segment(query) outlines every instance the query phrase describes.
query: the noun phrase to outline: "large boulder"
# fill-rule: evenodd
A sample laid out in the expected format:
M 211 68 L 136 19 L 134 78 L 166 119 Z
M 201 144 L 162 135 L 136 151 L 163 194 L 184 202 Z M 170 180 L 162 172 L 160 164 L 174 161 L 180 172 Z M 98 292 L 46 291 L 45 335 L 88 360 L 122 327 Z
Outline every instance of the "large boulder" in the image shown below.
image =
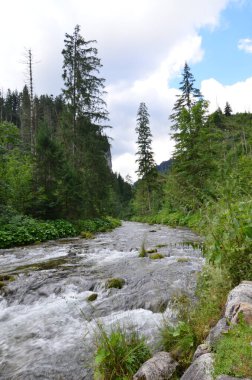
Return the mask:
M 229 294 L 226 305 L 225 316 L 230 321 L 234 320 L 234 323 L 237 319 L 237 315 L 239 314 L 239 309 L 242 313 L 241 305 L 243 305 L 242 308 L 244 308 L 244 304 L 246 304 L 246 306 L 247 310 L 249 305 L 252 306 L 252 281 L 243 281 L 243 282 L 233 289 Z M 249 310 L 248 313 L 248 317 L 251 318 L 251 315 Z
M 213 367 L 213 354 L 209 353 L 202 355 L 195 360 L 186 371 L 181 378 L 181 380 L 211 380 L 213 379 L 212 375 Z
M 210 331 L 208 336 L 206 339 L 206 343 L 211 347 L 215 346 L 214 345 L 221 336 L 223 333 L 227 332 L 229 328 L 229 324 L 227 322 L 226 318 L 221 318 L 217 323 Z
M 158 352 L 150 359 L 143 364 L 135 375 L 134 374 L 133 380 L 165 380 L 170 379 L 176 368 L 177 362 L 173 359 L 169 353 L 165 352 Z

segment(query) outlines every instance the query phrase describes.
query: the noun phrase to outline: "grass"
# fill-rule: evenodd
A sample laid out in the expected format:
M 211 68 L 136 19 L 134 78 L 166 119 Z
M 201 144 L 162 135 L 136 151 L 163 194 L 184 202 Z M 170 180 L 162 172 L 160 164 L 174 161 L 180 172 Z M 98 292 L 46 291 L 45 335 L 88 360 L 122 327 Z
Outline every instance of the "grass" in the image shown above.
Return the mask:
M 133 376 L 144 362 L 150 358 L 151 354 L 150 350 L 145 342 L 144 338 L 141 338 L 136 331 L 128 332 L 119 327 L 113 330 L 109 333 L 106 332 L 102 325 L 98 325 L 98 332 L 96 338 L 96 346 L 94 379 L 97 380 L 131 380 Z
M 106 289 L 115 288 L 121 289 L 124 285 L 125 284 L 125 280 L 121 278 L 111 278 L 107 280 L 106 285 Z
M 145 244 L 146 243 L 142 242 L 139 253 L 139 257 L 140 257 L 142 258 L 147 256 L 147 250 L 145 248 Z
M 217 376 L 223 373 L 230 376 L 237 377 L 252 378 L 252 349 L 251 345 L 252 339 L 252 326 L 248 324 L 241 319 L 240 322 L 232 327 L 217 343 L 215 349 L 214 375 Z

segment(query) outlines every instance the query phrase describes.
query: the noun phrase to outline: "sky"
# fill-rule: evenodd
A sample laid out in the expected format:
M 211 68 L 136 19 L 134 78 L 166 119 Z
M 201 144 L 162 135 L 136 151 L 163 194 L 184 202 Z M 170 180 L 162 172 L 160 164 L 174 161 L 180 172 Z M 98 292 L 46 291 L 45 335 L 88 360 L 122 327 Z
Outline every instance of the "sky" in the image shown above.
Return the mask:
M 0 64 L 0 90 L 22 90 L 26 79 L 25 50 L 31 48 L 34 58 L 34 90 L 37 95 L 46 94 L 58 95 L 63 87 L 62 76 L 62 53 L 65 33 L 72 34 L 76 24 L 80 25 L 81 33 L 86 40 L 97 40 L 98 55 L 103 65 L 100 75 L 106 79 L 106 100 L 112 128 L 106 133 L 111 137 L 113 169 L 124 177 L 129 174 L 134 181 L 136 177 L 136 116 L 140 102 L 146 102 L 150 116 L 150 126 L 153 137 L 152 147 L 157 164 L 171 157 L 173 150 L 169 117 L 176 99 L 184 63 L 187 62 L 196 81 L 196 85 L 209 103 L 209 112 L 213 112 L 219 107 L 224 108 L 226 102 L 230 102 L 233 112 L 252 112 L 252 0 L 84 0 L 0 0 L 1 5 L 0 42 L 1 59 Z

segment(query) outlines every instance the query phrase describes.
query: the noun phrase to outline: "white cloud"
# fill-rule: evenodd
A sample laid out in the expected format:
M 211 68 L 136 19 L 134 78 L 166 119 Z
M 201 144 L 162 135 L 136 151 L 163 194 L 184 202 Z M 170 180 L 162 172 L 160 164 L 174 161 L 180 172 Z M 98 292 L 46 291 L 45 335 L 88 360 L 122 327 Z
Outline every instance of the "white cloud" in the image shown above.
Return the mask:
M 209 111 L 213 112 L 219 107 L 223 110 L 226 102 L 229 102 L 234 113 L 239 112 L 252 112 L 252 102 L 251 95 L 252 81 L 252 77 L 243 81 L 235 83 L 231 85 L 224 85 L 212 78 L 207 80 L 202 81 L 201 86 L 201 91 L 205 98 L 210 101 Z
M 238 43 L 238 48 L 241 50 L 245 51 L 247 53 L 252 53 L 252 39 L 248 38 L 243 38 L 245 39 L 240 39 Z
M 127 173 L 134 174 L 135 132 L 136 113 L 140 102 L 146 102 L 151 116 L 151 126 L 153 134 L 153 145 L 158 162 L 169 158 L 172 145 L 169 139 L 169 116 L 177 91 L 169 86 L 169 81 L 180 72 L 185 60 L 190 64 L 198 62 L 203 58 L 199 28 L 204 27 L 214 28 L 218 25 L 220 13 L 232 0 L 178 0 L 174 1 L 160 0 L 73 0 L 45 0 L 41 1 L 27 0 L 9 0 L 1 5 L 1 15 L 0 32 L 2 36 L 0 43 L 1 54 L 0 67 L 0 88 L 22 89 L 24 82 L 24 67 L 21 63 L 24 47 L 31 48 L 39 63 L 34 66 L 35 93 L 57 94 L 62 86 L 61 75 L 63 39 L 65 33 L 72 33 L 75 25 L 80 23 L 82 33 L 86 39 L 97 39 L 99 52 L 103 64 L 102 75 L 106 78 L 108 94 L 107 98 L 113 129 L 110 134 L 113 138 L 113 158 L 115 171 L 124 171 L 125 161 L 128 167 Z

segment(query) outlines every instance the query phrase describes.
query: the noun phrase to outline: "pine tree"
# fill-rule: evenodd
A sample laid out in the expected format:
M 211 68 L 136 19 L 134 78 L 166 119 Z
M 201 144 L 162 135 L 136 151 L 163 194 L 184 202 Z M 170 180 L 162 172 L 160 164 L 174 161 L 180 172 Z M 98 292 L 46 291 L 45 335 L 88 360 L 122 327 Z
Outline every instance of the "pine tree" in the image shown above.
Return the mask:
M 72 115 L 73 148 L 73 156 L 75 153 L 76 127 L 78 117 L 86 117 L 90 122 L 98 124 L 108 119 L 108 113 L 106 109 L 106 104 L 102 97 L 104 94 L 104 79 L 97 76 L 99 74 L 99 70 L 102 66 L 100 60 L 97 56 L 97 49 L 91 45 L 97 41 L 92 40 L 86 41 L 80 34 L 80 26 L 76 25 L 73 35 L 67 34 L 65 36 L 65 47 L 62 51 L 64 61 L 63 62 L 63 78 L 65 87 L 63 91 L 64 96 L 68 104 L 71 115 Z
M 177 130 L 178 126 L 178 119 L 181 112 L 184 107 L 189 113 L 192 107 L 198 100 L 202 99 L 202 94 L 201 96 L 200 90 L 195 87 L 194 86 L 195 79 L 194 78 L 187 63 L 185 63 L 183 72 L 182 76 L 183 76 L 182 82 L 181 80 L 179 89 L 181 90 L 181 94 L 177 96 L 177 100 L 173 108 L 173 113 L 170 117 L 174 124 L 173 125 L 173 129 Z
M 152 148 L 151 147 L 152 140 L 152 136 L 149 124 L 149 116 L 146 104 L 141 102 L 137 114 L 137 124 L 136 131 L 138 135 L 137 143 L 138 145 L 138 149 L 137 153 L 138 158 L 136 161 L 138 164 L 137 175 L 138 173 L 139 178 L 145 178 L 148 174 L 152 172 L 155 167 L 155 165 Z
M 232 109 L 229 103 L 227 101 L 225 105 L 224 112 L 225 116 L 231 116 L 232 112 Z

